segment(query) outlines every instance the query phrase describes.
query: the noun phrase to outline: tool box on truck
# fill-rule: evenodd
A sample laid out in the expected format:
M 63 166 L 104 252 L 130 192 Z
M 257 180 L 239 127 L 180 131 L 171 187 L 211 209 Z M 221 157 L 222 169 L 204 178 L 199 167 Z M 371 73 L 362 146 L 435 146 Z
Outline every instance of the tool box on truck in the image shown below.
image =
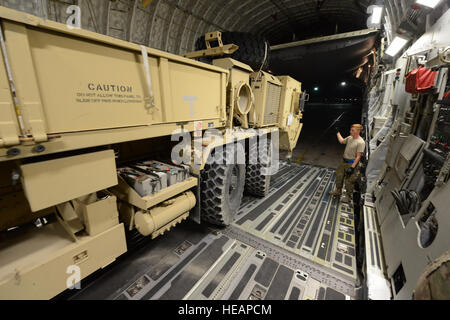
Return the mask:
M 182 181 L 186 180 L 189 176 L 189 172 L 187 168 L 170 165 L 157 161 L 146 161 L 140 162 L 135 165 L 135 168 L 144 172 L 148 173 L 150 172 L 154 174 L 158 174 L 160 176 L 164 176 L 167 182 L 167 186 L 170 186 Z
M 118 173 L 138 194 L 143 197 L 154 194 L 159 191 L 163 188 L 163 184 L 161 179 L 159 176 L 151 174 L 147 174 L 129 167 L 126 167 L 118 169 Z

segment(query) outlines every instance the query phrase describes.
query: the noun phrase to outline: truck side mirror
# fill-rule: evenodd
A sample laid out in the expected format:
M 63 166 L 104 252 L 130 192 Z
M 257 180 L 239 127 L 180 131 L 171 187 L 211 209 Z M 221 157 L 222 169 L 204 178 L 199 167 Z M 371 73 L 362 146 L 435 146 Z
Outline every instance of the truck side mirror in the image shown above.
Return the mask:
M 309 93 L 308 95 L 305 91 L 301 93 L 300 98 L 299 107 L 299 111 L 302 112 L 304 111 L 305 103 L 305 102 L 309 101 Z

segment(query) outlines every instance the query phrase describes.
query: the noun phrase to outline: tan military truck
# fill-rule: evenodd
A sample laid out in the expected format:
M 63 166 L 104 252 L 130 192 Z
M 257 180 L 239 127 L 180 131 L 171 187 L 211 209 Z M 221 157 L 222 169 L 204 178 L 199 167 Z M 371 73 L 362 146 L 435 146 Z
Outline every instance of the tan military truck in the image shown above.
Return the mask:
M 240 143 L 246 157 L 252 154 L 250 140 L 262 136 L 274 137 L 279 135 L 281 148 L 290 151 L 295 147 L 302 125 L 299 104 L 303 95 L 300 82 L 288 77 L 277 77 L 228 58 L 214 60 L 212 65 L 42 19 L 20 12 L 0 7 L 1 47 L 0 82 L 0 299 L 32 298 L 45 299 L 53 297 L 95 271 L 108 265 L 127 250 L 125 231 L 136 229 L 143 235 L 155 238 L 189 217 L 198 222 L 205 220 L 221 225 L 228 225 L 239 207 L 244 188 L 256 195 L 265 196 L 271 175 L 265 175 L 262 170 L 267 163 L 208 163 L 213 156 L 242 156 L 242 150 L 224 147 Z M 185 134 L 194 139 L 175 153 L 194 163 L 170 162 L 180 141 L 172 141 L 175 133 Z M 237 48 L 220 43 L 218 47 L 211 47 L 201 54 L 218 55 Z M 221 138 L 198 140 L 209 129 L 222 134 Z M 220 32 L 215 32 L 208 38 L 220 38 Z M 196 141 L 200 141 L 200 149 L 195 148 Z

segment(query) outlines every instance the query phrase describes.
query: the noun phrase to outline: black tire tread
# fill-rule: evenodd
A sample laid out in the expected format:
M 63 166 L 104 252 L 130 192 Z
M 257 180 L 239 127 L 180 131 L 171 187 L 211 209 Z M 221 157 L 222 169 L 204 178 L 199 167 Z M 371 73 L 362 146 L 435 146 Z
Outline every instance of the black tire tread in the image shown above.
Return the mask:
M 246 169 L 245 191 L 249 194 L 259 197 L 263 197 L 267 196 L 270 186 L 270 175 L 263 175 L 262 169 L 266 166 L 262 163 L 252 164 L 248 162 Z M 249 153 L 254 155 L 257 151 L 257 144 L 250 144 L 249 149 Z M 260 159 L 260 162 L 263 161 L 267 163 L 269 159 L 265 155 L 264 159 Z M 270 146 L 270 142 L 268 142 L 268 149 Z
M 243 184 L 240 186 L 241 190 L 237 195 L 237 198 L 233 199 L 233 207 L 230 207 L 231 203 L 226 203 L 226 198 L 225 194 L 229 191 L 226 186 L 227 172 L 232 169 L 230 165 L 212 163 L 214 164 L 206 164 L 201 175 L 201 201 L 202 219 L 210 223 L 220 226 L 228 226 L 232 221 L 236 212 L 239 208 L 243 195 L 245 180 L 245 165 L 239 165 L 242 177 L 239 181 Z
M 246 192 L 252 195 L 259 197 L 263 197 L 267 196 L 269 190 L 270 184 L 270 176 L 264 176 L 261 171 L 263 166 L 259 164 L 249 164 L 246 169 L 246 179 L 245 184 L 246 184 L 245 188 Z

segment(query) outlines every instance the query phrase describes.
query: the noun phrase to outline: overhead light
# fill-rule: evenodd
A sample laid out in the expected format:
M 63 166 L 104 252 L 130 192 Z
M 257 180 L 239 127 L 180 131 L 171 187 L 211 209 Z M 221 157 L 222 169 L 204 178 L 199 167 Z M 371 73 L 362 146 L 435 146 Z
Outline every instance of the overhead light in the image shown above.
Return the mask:
M 380 29 L 381 27 L 381 23 L 383 16 L 384 6 L 378 0 L 376 4 L 368 6 L 366 11 L 368 15 L 367 22 L 367 27 L 369 28 Z
M 314 87 L 313 91 L 314 90 L 315 91 L 319 91 L 319 87 Z
M 360 66 L 356 72 L 356 73 L 355 77 L 358 78 L 359 78 L 363 70 L 362 66 L 361 68 Z
M 341 86 L 346 86 L 347 83 L 344 81 L 342 83 L 341 81 Z
M 385 51 L 386 54 L 393 57 L 404 47 L 409 40 L 403 38 L 397 35 L 389 46 Z
M 371 23 L 374 24 L 380 24 L 381 22 L 382 16 L 383 6 L 373 6 L 372 13 Z
M 418 4 L 432 8 L 436 7 L 436 5 L 442 0 L 417 0 L 416 3 Z

